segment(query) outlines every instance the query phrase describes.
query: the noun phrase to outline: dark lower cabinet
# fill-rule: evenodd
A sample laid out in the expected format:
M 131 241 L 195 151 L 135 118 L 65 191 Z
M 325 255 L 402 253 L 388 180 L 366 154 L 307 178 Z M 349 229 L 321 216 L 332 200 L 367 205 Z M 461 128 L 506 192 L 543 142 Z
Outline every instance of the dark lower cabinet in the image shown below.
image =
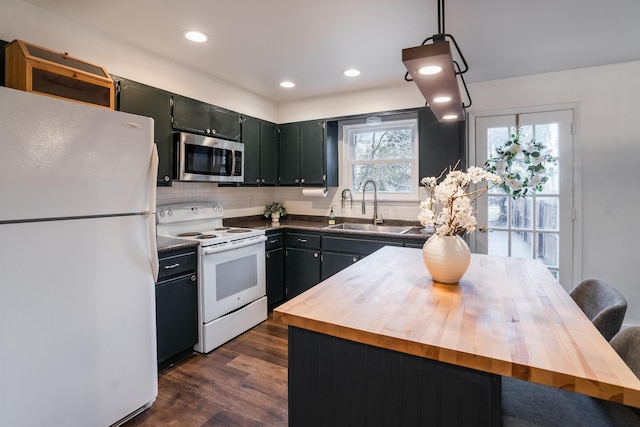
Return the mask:
M 265 255 L 266 259 L 266 283 L 268 303 L 269 308 L 273 308 L 285 299 L 284 267 L 284 259 L 283 236 L 282 232 L 267 234 L 267 240 L 265 245 L 266 253 Z
M 162 366 L 172 358 L 186 351 L 191 354 L 193 346 L 198 342 L 197 329 L 197 286 L 195 274 L 188 274 L 156 285 L 156 310 L 157 344 L 158 364 Z
M 358 254 L 340 253 L 322 251 L 321 276 L 321 281 L 322 281 L 360 260 L 362 256 Z
M 197 258 L 194 248 L 162 252 L 159 257 L 159 277 L 155 287 L 156 295 L 156 325 L 158 366 L 160 370 L 174 363 L 193 352 L 193 347 L 198 341 L 198 319 Z
M 287 298 L 292 298 L 309 289 L 320 282 L 320 273 L 321 263 L 320 250 L 314 249 L 310 249 L 292 248 L 288 247 L 286 252 L 287 290 Z

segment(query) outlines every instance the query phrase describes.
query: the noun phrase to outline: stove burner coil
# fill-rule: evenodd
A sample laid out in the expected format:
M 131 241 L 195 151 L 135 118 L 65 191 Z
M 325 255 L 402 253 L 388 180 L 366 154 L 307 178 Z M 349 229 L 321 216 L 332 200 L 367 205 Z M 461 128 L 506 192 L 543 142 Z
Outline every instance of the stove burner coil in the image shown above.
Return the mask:
M 214 231 L 225 231 L 230 230 L 230 227 L 218 227 L 220 228 L 215 228 Z
M 232 229 L 234 230 L 229 230 L 228 233 L 243 233 L 250 232 L 250 230 L 246 229 Z
M 184 233 L 178 234 L 177 237 L 196 237 L 201 235 L 201 233 L 199 232 L 186 232 Z
M 200 235 L 196 236 L 196 239 L 209 239 L 219 237 L 213 234 L 199 234 Z

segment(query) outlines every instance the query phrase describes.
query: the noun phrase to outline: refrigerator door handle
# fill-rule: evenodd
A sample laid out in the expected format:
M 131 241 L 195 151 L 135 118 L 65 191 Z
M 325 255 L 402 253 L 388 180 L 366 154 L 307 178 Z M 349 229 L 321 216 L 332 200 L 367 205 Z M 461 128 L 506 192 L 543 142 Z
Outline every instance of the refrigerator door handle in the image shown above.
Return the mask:
M 159 267 L 156 234 L 155 212 L 156 208 L 156 185 L 158 166 L 158 156 L 156 144 L 154 142 L 153 146 L 149 176 L 149 206 L 147 214 L 149 238 L 150 260 L 154 282 L 157 282 Z

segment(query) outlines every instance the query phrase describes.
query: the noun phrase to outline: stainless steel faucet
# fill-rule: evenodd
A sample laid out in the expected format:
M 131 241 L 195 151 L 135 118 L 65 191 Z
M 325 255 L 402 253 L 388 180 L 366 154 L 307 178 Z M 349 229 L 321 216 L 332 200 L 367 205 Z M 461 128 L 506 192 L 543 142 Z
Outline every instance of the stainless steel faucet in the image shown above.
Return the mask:
M 366 214 L 365 196 L 366 188 L 369 183 L 373 184 L 374 192 L 374 210 L 373 223 L 374 225 L 383 223 L 383 219 L 378 216 L 377 207 L 377 188 L 376 183 L 372 180 L 368 180 L 364 183 L 363 188 L 362 210 L 362 214 Z

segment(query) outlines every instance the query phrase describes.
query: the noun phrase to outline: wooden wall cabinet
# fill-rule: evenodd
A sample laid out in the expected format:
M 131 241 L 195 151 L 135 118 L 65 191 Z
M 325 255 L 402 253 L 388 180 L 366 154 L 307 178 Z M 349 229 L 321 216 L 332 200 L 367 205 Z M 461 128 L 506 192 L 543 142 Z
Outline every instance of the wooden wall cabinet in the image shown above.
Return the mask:
M 5 83 L 7 87 L 107 108 L 114 109 L 114 85 L 110 75 L 103 67 L 72 57 L 66 53 L 60 53 L 19 40 L 15 40 L 5 46 Z

